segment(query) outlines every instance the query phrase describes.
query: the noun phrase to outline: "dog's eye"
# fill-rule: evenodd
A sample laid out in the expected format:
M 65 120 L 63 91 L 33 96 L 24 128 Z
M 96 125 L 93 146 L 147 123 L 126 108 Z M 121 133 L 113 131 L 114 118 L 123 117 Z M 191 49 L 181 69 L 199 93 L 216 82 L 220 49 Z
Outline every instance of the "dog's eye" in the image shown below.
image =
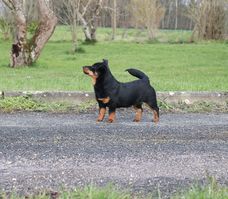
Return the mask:
M 96 68 L 92 67 L 89 69 L 94 72 L 96 70 L 94 69 Z

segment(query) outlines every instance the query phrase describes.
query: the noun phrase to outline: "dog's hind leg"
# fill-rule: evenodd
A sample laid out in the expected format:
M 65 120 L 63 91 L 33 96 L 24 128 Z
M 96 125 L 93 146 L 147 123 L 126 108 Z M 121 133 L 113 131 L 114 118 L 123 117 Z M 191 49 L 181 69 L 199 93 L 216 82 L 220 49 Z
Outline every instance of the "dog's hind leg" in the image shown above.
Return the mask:
M 158 123 L 159 121 L 159 106 L 158 108 L 156 100 L 153 100 L 149 102 L 145 102 L 153 112 L 153 117 L 154 115 L 153 122 Z
M 108 123 L 111 123 L 115 121 L 115 116 L 116 118 L 115 114 L 116 108 L 114 108 L 110 107 L 109 110 L 109 114 Z
M 141 121 L 143 109 L 142 108 L 142 103 L 138 104 L 137 104 L 133 106 L 136 111 L 135 118 L 133 121 L 134 122 L 140 122 Z

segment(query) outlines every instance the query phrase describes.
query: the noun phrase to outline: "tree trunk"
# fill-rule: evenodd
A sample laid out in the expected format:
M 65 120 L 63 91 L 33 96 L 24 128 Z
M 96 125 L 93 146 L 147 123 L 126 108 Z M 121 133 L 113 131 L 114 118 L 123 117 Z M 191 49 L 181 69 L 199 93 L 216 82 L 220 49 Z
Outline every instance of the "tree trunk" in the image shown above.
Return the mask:
M 29 65 L 30 64 L 37 60 L 40 55 L 41 52 L 47 42 L 53 33 L 57 24 L 57 18 L 54 14 L 49 8 L 45 1 L 46 0 L 37 0 L 38 8 L 40 19 L 38 27 L 30 43 L 29 44 L 30 56 L 29 61 L 30 61 Z
M 78 16 L 81 23 L 82 23 L 84 35 L 85 35 L 85 40 L 91 41 L 92 40 L 90 32 L 90 29 L 88 24 L 80 12 L 77 10 L 77 16 Z
M 38 27 L 35 32 L 35 33 L 30 41 L 27 38 L 27 23 L 25 15 L 24 8 L 23 0 L 12 0 L 8 1 L 4 0 L 3 2 L 11 9 L 15 19 L 16 28 L 14 42 L 12 45 L 11 54 L 10 67 L 18 67 L 30 65 L 37 60 L 44 46 L 54 31 L 55 27 L 57 23 L 57 19 L 53 13 L 48 7 L 45 0 L 37 0 L 37 6 L 39 13 L 39 23 Z
M 91 35 L 91 39 L 92 41 L 96 41 L 96 32 L 98 24 L 98 20 L 100 13 L 101 9 L 101 5 L 103 0 L 97 0 L 96 3 L 95 8 L 92 13 L 92 17 L 90 27 Z
M 168 30 L 170 28 L 170 24 L 171 14 L 172 6 L 172 2 L 169 2 L 169 7 L 167 20 L 166 27 Z
M 175 30 L 177 30 L 178 26 L 178 0 L 175 0 L 176 5 L 175 8 L 176 6 L 175 19 Z
M 115 40 L 116 34 L 116 30 L 117 22 L 116 24 L 117 12 L 117 4 L 116 0 L 113 0 L 113 5 L 112 20 L 112 40 Z
M 92 41 L 96 41 L 96 31 L 97 27 L 94 25 L 92 25 L 91 28 L 91 39 Z
M 77 8 L 77 15 L 83 27 L 83 31 L 85 35 L 86 41 L 96 41 L 96 37 L 97 21 L 100 14 L 101 5 L 103 0 L 97 0 L 95 3 L 94 9 L 92 9 L 91 14 L 90 13 L 91 17 L 90 22 L 86 21 L 85 17 L 86 11 L 88 8 L 90 2 L 89 1 L 86 8 L 84 8 L 84 12 L 82 14 Z
M 73 53 L 76 52 L 77 48 L 77 31 L 76 33 L 77 29 L 77 18 L 76 9 L 72 10 L 74 11 L 73 16 L 74 14 L 72 24 L 72 51 Z
M 16 32 L 14 40 L 14 43 L 12 44 L 11 55 L 10 66 L 13 67 L 18 67 L 27 65 L 26 54 L 26 46 L 27 42 L 26 33 L 26 20 L 25 16 L 23 12 L 23 6 L 22 2 L 15 0 L 13 1 L 15 10 L 13 12 L 15 20 L 16 28 L 15 32 Z

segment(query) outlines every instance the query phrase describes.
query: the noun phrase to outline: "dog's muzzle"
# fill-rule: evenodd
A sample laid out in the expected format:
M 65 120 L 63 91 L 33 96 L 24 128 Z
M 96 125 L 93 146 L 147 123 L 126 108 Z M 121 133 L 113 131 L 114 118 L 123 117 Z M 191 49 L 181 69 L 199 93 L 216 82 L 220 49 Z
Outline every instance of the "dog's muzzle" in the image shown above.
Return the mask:
M 91 71 L 90 70 L 88 67 L 84 66 L 83 68 L 83 72 L 88 75 Z

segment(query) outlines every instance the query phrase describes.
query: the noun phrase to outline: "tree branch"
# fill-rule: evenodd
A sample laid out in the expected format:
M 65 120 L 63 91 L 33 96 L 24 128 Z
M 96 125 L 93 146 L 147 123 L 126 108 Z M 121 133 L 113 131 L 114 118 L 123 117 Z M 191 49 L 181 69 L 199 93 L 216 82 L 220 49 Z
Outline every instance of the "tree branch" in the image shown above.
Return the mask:
M 15 7 L 12 1 L 10 0 L 2 0 L 5 5 L 11 10 L 15 10 Z
M 88 0 L 88 1 L 85 7 L 83 7 L 83 12 L 81 14 L 83 17 L 86 13 L 88 8 L 91 3 L 91 0 Z

